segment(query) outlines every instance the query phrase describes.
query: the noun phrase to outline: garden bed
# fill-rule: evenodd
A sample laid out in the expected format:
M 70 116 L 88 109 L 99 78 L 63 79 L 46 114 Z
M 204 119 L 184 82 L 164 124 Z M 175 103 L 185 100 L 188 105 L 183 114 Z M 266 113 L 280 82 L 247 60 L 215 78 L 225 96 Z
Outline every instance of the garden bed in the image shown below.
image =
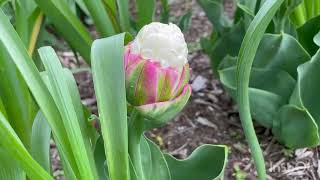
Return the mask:
M 184 109 L 175 119 L 163 127 L 155 129 L 147 133 L 163 150 L 179 158 L 185 158 L 198 146 L 205 143 L 214 144 L 226 144 L 229 148 L 229 154 L 228 163 L 225 174 L 225 179 L 235 179 L 236 177 L 246 179 L 256 179 L 256 173 L 240 123 L 237 107 L 234 102 L 224 91 L 220 83 L 211 70 L 209 59 L 200 49 L 199 41 L 201 37 L 207 36 L 211 31 L 211 26 L 204 13 L 201 8 L 197 6 L 195 1 L 179 1 L 171 7 L 172 16 L 178 18 L 189 10 L 192 10 L 193 15 L 190 29 L 184 34 L 190 46 L 189 60 L 192 70 L 192 74 L 191 81 L 193 89 L 193 93 L 188 105 Z M 279 144 L 272 136 L 271 131 L 260 126 L 256 126 L 256 131 L 258 135 L 260 143 L 265 155 L 269 179 L 320 179 L 320 173 L 319 148 L 307 149 L 301 149 L 294 151 L 287 149 Z M 90 106 L 92 111 L 97 113 L 96 101 L 92 83 L 91 74 L 86 69 L 85 65 L 81 65 L 82 71 L 75 73 L 82 100 L 84 104 Z M 77 62 L 72 52 L 67 50 L 59 51 L 58 53 L 64 65 L 72 69 L 78 68 Z M 52 155 L 55 174 L 58 180 L 63 178 L 58 155 L 52 143 Z

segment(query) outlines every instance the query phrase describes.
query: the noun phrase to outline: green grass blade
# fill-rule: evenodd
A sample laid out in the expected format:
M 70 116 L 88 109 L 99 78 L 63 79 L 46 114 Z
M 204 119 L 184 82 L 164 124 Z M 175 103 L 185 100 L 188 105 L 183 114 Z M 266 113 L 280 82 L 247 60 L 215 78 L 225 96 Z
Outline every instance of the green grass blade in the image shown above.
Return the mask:
M 1 142 L 2 146 L 11 156 L 14 159 L 21 165 L 27 174 L 31 179 L 42 180 L 49 180 L 53 179 L 38 163 L 34 160 L 25 148 L 19 138 L 1 112 L 0 113 L 0 137 L 4 137 L 6 138 L 2 138 Z
M 31 154 L 36 161 L 48 172 L 51 172 L 50 155 L 50 147 L 51 129 L 46 119 L 41 111 L 39 111 L 34 121 L 32 129 L 31 144 Z
M 12 127 L 18 135 L 21 140 L 24 144 L 28 150 L 30 146 L 30 140 L 32 123 L 36 113 L 32 110 L 36 108 L 33 103 L 31 103 L 32 99 L 27 86 L 23 80 L 20 73 L 18 72 L 16 67 L 12 59 L 6 52 L 4 47 L 0 42 L 0 76 L 5 77 L 0 82 L 0 96 L 2 100 L 4 108 L 6 109 L 7 117 Z
M 104 140 L 106 154 L 109 174 L 111 180 L 129 180 L 128 147 L 127 117 L 126 100 L 125 82 L 124 65 L 124 43 L 125 33 L 100 40 L 96 40 L 93 44 L 92 49 L 92 67 L 94 86 L 97 98 L 98 107 L 101 124 L 102 133 Z
M 117 0 L 118 11 L 119 15 L 120 25 L 123 33 L 124 32 L 129 32 L 130 28 L 130 24 L 129 7 L 129 1 L 127 0 Z
M 47 119 L 51 127 L 60 153 L 63 153 L 64 156 L 68 158 L 68 164 L 72 167 L 73 171 L 77 174 L 77 170 L 76 165 L 71 152 L 72 152 L 71 146 L 65 137 L 67 137 L 65 128 L 61 122 L 61 117 L 52 97 L 49 92 L 47 87 L 43 81 L 36 67 L 33 63 L 25 47 L 4 13 L 0 9 L 0 44 L 2 45 L 3 49 L 14 62 L 17 68 L 20 72 L 23 78 L 28 86 L 36 101 L 39 106 Z
M 117 7 L 116 0 L 102 0 L 108 7 L 114 15 L 115 13 L 116 15 L 117 9 Z
M 90 66 L 90 49 L 92 41 L 92 38 L 86 28 L 68 6 L 67 2 L 62 0 L 35 0 L 38 5 L 47 17 L 51 20 L 59 34 L 61 34 L 68 43 L 72 48 L 80 53 L 84 58 Z
M 252 64 L 259 44 L 268 25 L 279 8 L 284 0 L 270 0 L 265 2 L 251 23 L 247 31 L 241 46 L 239 54 L 239 58 L 237 66 L 237 99 L 239 104 L 239 108 L 240 116 L 243 128 L 251 150 L 252 155 L 256 165 L 258 174 L 260 179 L 262 180 L 266 179 L 266 173 L 264 161 L 262 152 L 257 138 L 254 129 L 253 125 L 250 111 L 249 98 L 249 81 L 251 69 Z
M 71 144 L 73 152 L 80 174 L 81 178 L 85 180 L 88 179 L 94 179 L 98 178 L 93 158 L 94 160 L 93 153 L 90 154 L 90 144 L 86 144 L 84 140 L 84 132 L 82 132 L 80 126 L 77 113 L 75 109 L 71 95 L 71 93 L 76 93 L 70 91 L 65 78 L 65 74 L 58 58 L 54 51 L 51 47 L 44 47 L 39 49 L 40 57 L 43 63 L 48 74 L 49 81 L 51 82 L 51 93 L 63 119 L 63 123 L 66 129 L 67 133 L 67 138 Z
M 156 4 L 155 0 L 147 0 L 149 1 L 141 0 L 136 0 L 136 4 L 138 16 L 137 25 L 139 30 L 141 28 L 146 24 L 147 24 L 151 23 L 154 17 L 155 12 Z
M 114 30 L 112 22 L 110 18 L 104 8 L 104 6 L 101 0 L 94 1 L 92 0 L 84 0 L 84 2 L 86 5 L 95 23 L 97 29 L 101 36 L 106 37 L 110 36 L 115 34 L 115 30 Z

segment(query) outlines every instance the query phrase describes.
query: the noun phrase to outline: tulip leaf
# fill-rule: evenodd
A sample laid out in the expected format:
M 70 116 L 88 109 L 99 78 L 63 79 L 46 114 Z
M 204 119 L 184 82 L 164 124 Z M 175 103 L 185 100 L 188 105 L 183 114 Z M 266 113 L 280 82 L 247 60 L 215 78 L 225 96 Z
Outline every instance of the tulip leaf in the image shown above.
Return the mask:
M 105 153 L 107 158 L 108 170 L 110 179 L 115 179 L 128 180 L 130 177 L 129 171 L 128 150 L 127 109 L 125 83 L 124 60 L 124 49 L 125 33 L 94 41 L 91 52 L 92 62 L 92 69 L 94 86 L 96 94 L 100 121 L 101 123 L 101 128 L 105 146 Z
M 320 28 L 320 15 L 313 18 L 308 21 L 303 25 L 297 29 L 299 42 L 300 42 L 305 49 L 312 55 L 316 53 L 316 52 L 319 48 L 313 41 L 314 36 L 319 32 Z
M 143 26 L 152 22 L 155 14 L 156 5 L 156 1 L 154 0 L 147 0 L 149 1 L 141 0 L 136 0 L 137 14 L 138 18 L 137 23 L 138 30 L 142 28 Z
M 98 31 L 102 37 L 107 37 L 111 35 L 114 35 L 115 33 L 111 19 L 107 13 L 104 8 L 104 6 L 101 0 L 94 1 L 92 0 L 83 0 L 86 5 L 93 20 Z
M 142 159 L 144 176 L 146 180 L 171 180 L 170 171 L 169 171 L 167 163 L 164 156 L 158 146 L 152 142 L 152 141 L 145 137 L 143 137 L 142 136 L 140 145 L 141 149 L 141 155 Z
M 313 40 L 316 45 L 320 47 L 320 32 L 319 32 L 314 36 Z
M 261 69 L 253 68 L 251 73 L 249 93 L 250 101 L 251 112 L 254 119 L 265 127 L 272 128 L 273 121 L 278 112 L 278 109 L 289 101 L 289 98 L 294 88 L 296 83 L 294 79 L 287 73 L 283 71 L 279 70 Z M 236 82 L 235 75 L 236 67 L 231 67 L 219 71 L 220 79 L 223 85 L 233 98 L 236 98 Z
M 320 139 L 318 130 L 318 126 L 313 118 L 307 110 L 299 108 L 293 105 L 287 105 L 282 107 L 279 111 L 274 124 L 273 132 L 277 138 L 289 148 L 295 148 L 312 147 L 316 146 L 320 143 Z
M 265 69 L 253 68 L 251 72 L 249 87 L 263 90 L 271 92 L 278 95 L 282 97 L 284 101 L 288 102 L 289 99 L 291 94 L 294 89 L 296 82 L 287 72 L 281 70 L 273 69 Z M 235 76 L 236 72 L 236 67 L 231 67 L 219 71 L 221 81 L 226 85 L 231 88 L 235 88 L 236 82 Z
M 5 51 L 15 64 L 29 88 L 34 98 L 44 114 L 50 125 L 52 129 L 55 140 L 60 153 L 60 156 L 64 157 L 68 157 L 68 159 L 62 159 L 65 163 L 72 167 L 73 171 L 69 171 L 78 174 L 75 162 L 72 155 L 71 156 L 72 151 L 69 143 L 67 139 L 66 131 L 61 122 L 61 117 L 52 97 L 48 90 L 47 86 L 43 81 L 36 67 L 33 63 L 17 33 L 15 31 L 5 14 L 0 10 L 0 45 L 3 47 L 2 50 Z
M 50 155 L 50 145 L 51 133 L 51 129 L 46 119 L 41 111 L 39 111 L 36 116 L 32 127 L 31 146 L 31 154 L 36 161 L 48 172 L 51 172 Z
M 243 21 L 239 21 L 235 26 L 231 28 L 228 32 L 223 35 L 217 40 L 214 39 L 207 42 L 211 45 L 205 46 L 205 42 L 206 41 L 202 40 L 201 44 L 204 49 L 205 53 L 209 55 L 211 61 L 212 67 L 215 72 L 218 70 L 218 67 L 221 62 L 225 57 L 227 55 L 233 56 L 237 56 L 245 33 L 245 30 Z
M 93 179 L 97 177 L 96 167 L 95 167 L 93 154 L 90 143 L 89 138 L 86 133 L 88 132 L 83 129 L 83 127 L 86 122 L 83 116 L 82 106 L 80 102 L 80 97 L 74 87 L 77 87 L 75 83 L 71 71 L 64 71 L 57 56 L 54 51 L 51 47 L 44 47 L 39 50 L 40 57 L 45 67 L 46 71 L 48 75 L 48 79 L 51 85 L 49 90 L 57 106 L 63 120 L 62 122 L 64 125 L 67 132 L 69 142 L 72 148 L 72 152 L 76 162 L 78 168 L 81 174 L 81 177 L 89 179 Z
M 18 163 L 10 157 L 10 154 L 5 151 L 0 144 L 0 162 L 1 160 L 0 167 L 0 179 L 7 180 L 24 180 L 26 179 L 26 175 L 25 173 Z
M 62 35 L 66 41 L 70 44 L 71 48 L 79 52 L 84 58 L 86 62 L 90 65 L 90 47 L 92 43 L 92 39 L 88 31 L 85 27 L 69 7 L 66 1 L 62 0 L 35 0 L 37 4 L 54 25 L 54 26 L 58 33 Z
M 319 71 L 318 71 L 320 67 L 320 51 L 319 51 L 312 57 L 311 61 L 308 62 L 299 66 L 298 69 L 298 79 L 296 89 L 291 98 L 290 103 L 308 111 L 318 126 L 320 125 L 320 113 L 318 110 L 318 108 L 320 104 L 320 97 L 314 95 L 314 92 L 316 92 L 320 91 L 320 87 L 316 82 L 320 81 Z
M 192 13 L 192 11 L 189 11 L 183 15 L 179 20 L 178 25 L 182 32 L 183 32 L 187 31 L 191 23 Z
M 0 75 L 4 77 L 0 82 L 0 96 L 2 100 L 6 113 L 8 119 L 12 127 L 18 135 L 26 147 L 29 149 L 30 145 L 31 129 L 35 114 L 36 114 L 36 107 L 34 103 L 28 88 L 21 75 L 18 71 L 13 61 L 10 57 L 5 50 L 4 46 L 0 42 Z
M 117 0 L 117 4 L 119 16 L 120 25 L 121 25 L 122 32 L 129 32 L 130 28 L 130 18 L 129 13 L 130 15 L 129 8 L 129 0 Z
M 305 62 L 310 60 L 310 56 L 307 51 L 303 48 L 295 38 L 287 34 L 266 34 L 260 43 L 253 65 L 253 67 L 259 68 L 280 69 L 289 73 L 293 78 L 297 79 L 297 67 Z
M 30 179 L 44 179 L 53 180 L 53 178 L 34 160 L 28 152 L 19 138 L 10 125 L 8 121 L 3 115 L 0 111 L 0 137 L 6 137 L 1 139 L 1 151 L 2 149 L 7 153 L 8 153 L 10 157 L 14 159 L 15 162 L 19 163 L 20 167 L 22 167 Z M 16 176 L 17 174 L 14 173 L 8 172 L 12 175 Z M 20 175 L 17 177 L 21 177 Z
M 167 154 L 165 156 L 167 162 L 170 170 L 172 179 L 175 180 L 201 180 L 218 179 L 223 178 L 223 174 L 227 159 L 228 151 L 226 146 L 210 145 L 202 145 L 195 150 L 187 159 L 183 160 L 179 160 Z
M 231 27 L 232 23 L 233 23 L 231 19 L 228 17 L 224 11 L 224 9 L 223 0 L 198 0 L 198 2 L 199 4 L 206 14 L 209 20 L 218 31 L 220 32 L 227 28 Z
M 99 179 L 108 179 L 108 170 L 106 166 L 106 159 L 104 146 L 104 142 L 101 136 L 97 141 L 96 144 L 94 152 L 95 160 L 96 165 L 99 177 Z

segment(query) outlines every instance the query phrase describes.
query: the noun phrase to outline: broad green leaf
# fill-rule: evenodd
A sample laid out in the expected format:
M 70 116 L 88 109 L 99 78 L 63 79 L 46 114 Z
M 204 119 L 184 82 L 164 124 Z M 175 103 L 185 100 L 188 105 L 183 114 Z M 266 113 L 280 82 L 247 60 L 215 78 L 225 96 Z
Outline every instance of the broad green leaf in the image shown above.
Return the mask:
M 226 28 L 230 28 L 233 23 L 232 21 L 224 12 L 223 0 L 198 0 L 199 5 L 201 6 L 209 20 L 218 31 L 219 32 L 223 31 Z
M 319 32 L 314 36 L 313 40 L 316 45 L 320 47 L 320 32 Z
M 170 155 L 165 156 L 167 162 L 170 170 L 172 179 L 175 180 L 205 180 L 214 179 L 214 180 L 218 179 L 223 178 L 224 169 L 226 164 L 227 159 L 228 151 L 226 146 L 202 145 L 195 150 L 188 158 L 184 160 L 180 160 L 175 158 Z
M 59 34 L 61 34 L 64 38 L 74 50 L 78 51 L 84 58 L 90 66 L 90 48 L 92 41 L 92 39 L 88 31 L 77 17 L 68 6 L 67 2 L 63 0 L 35 0 L 37 4 L 48 18 L 51 20 Z
M 92 18 L 98 31 L 102 37 L 107 37 L 115 34 L 115 31 L 111 20 L 104 8 L 104 6 L 101 0 L 94 0 L 96 1 L 90 0 L 83 0 L 87 7 Z
M 147 168 L 151 170 L 152 171 L 147 172 L 147 169 L 144 169 L 144 173 L 146 174 L 148 173 L 149 174 L 149 178 L 146 179 L 149 180 L 169 180 L 173 179 L 171 177 L 169 168 L 165 158 L 161 151 L 159 147 L 150 140 L 145 137 L 142 138 L 142 143 L 145 143 L 145 145 L 148 145 L 150 153 L 150 158 L 151 158 L 149 162 L 145 162 L 145 168 Z
M 237 63 L 237 71 L 236 75 L 237 81 L 237 101 L 239 105 L 239 109 L 242 126 L 250 148 L 252 156 L 254 160 L 256 166 L 259 179 L 266 179 L 266 171 L 265 167 L 263 154 L 256 136 L 252 121 L 250 110 L 249 88 L 249 84 L 251 69 L 252 64 L 260 42 L 266 30 L 269 23 L 270 23 L 278 9 L 279 9 L 284 0 L 267 0 L 260 9 L 247 30 L 240 49 L 239 56 L 238 54 L 239 59 Z
M 8 153 L 10 156 L 12 158 L 22 167 L 28 176 L 32 179 L 42 179 L 49 180 L 53 179 L 38 163 L 34 160 L 23 145 L 19 138 L 1 112 L 0 113 L 0 137 L 6 137 L 1 139 L 1 144 L 4 151 Z
M 218 67 L 221 62 L 225 57 L 227 55 L 233 56 L 237 56 L 245 33 L 244 23 L 241 20 L 239 23 L 232 28 L 229 32 L 225 33 L 222 37 L 217 40 L 213 40 L 208 43 L 212 46 L 205 48 L 204 46 L 204 42 L 201 42 L 202 46 L 207 54 L 208 54 L 211 60 L 212 67 L 215 72 L 219 71 L 218 70 Z
M 75 162 L 73 158 L 72 153 L 71 147 L 67 139 L 66 131 L 61 120 L 62 119 L 52 97 L 49 92 L 47 87 L 43 81 L 36 67 L 33 63 L 18 35 L 3 12 L 0 10 L 0 43 L 3 47 L 3 51 L 7 52 L 8 56 L 13 60 L 30 90 L 34 98 L 44 114 L 50 125 L 52 129 L 55 140 L 61 156 L 64 157 L 68 157 L 68 159 L 62 159 L 64 163 L 70 165 L 72 168 L 74 173 L 78 174 Z
M 302 45 L 309 53 L 311 55 L 315 54 L 316 52 L 319 48 L 313 41 L 314 36 L 319 32 L 320 28 L 320 15 L 318 16 L 313 18 L 308 21 L 303 25 L 297 29 L 299 42 L 302 44 Z
M 296 106 L 292 105 L 287 105 L 282 107 L 279 111 L 272 131 L 275 135 L 282 143 L 288 147 L 296 149 L 297 148 L 312 147 L 316 146 L 320 143 L 320 139 L 318 130 L 318 126 L 313 118 L 310 114 L 306 109 L 302 109 Z
M 129 0 L 117 0 L 117 5 L 118 9 L 119 19 L 122 31 L 123 32 L 129 32 L 130 28 L 130 19 L 129 4 Z
M 181 17 L 178 23 L 178 25 L 182 32 L 183 32 L 187 31 L 191 23 L 192 11 L 189 11 Z
M 77 97 L 81 97 L 76 95 L 77 92 L 73 92 L 70 90 L 77 90 L 72 87 L 77 86 L 73 82 L 73 77 L 71 80 L 72 73 L 69 71 L 64 71 L 57 56 L 54 51 L 51 47 L 44 47 L 39 50 L 40 57 L 45 67 L 48 77 L 49 81 L 51 84 L 50 92 L 57 106 L 63 120 L 62 122 L 65 127 L 68 136 L 66 137 L 69 141 L 72 148 L 72 152 L 73 154 L 82 179 L 94 179 L 98 177 L 97 175 L 96 168 L 94 162 L 93 151 L 92 153 L 90 142 L 85 130 L 81 128 L 80 122 L 84 125 L 86 122 L 83 116 L 82 106 L 80 102 L 80 99 L 76 100 Z
M 318 126 L 320 125 L 320 112 L 319 112 L 318 108 L 320 104 L 320 97 L 316 95 L 314 95 L 314 92 L 316 92 L 320 91 L 320 87 L 317 82 L 319 82 L 320 78 L 319 74 L 320 62 L 320 51 L 318 51 L 317 54 L 312 57 L 311 61 L 299 66 L 298 69 L 298 77 L 296 89 L 291 98 L 291 99 L 290 103 L 308 111 Z
M 277 70 L 266 70 L 253 68 L 251 73 L 250 86 L 249 92 L 251 112 L 254 119 L 262 125 L 268 128 L 272 128 L 273 122 L 278 112 L 279 108 L 287 103 L 296 83 L 294 79 L 287 73 L 283 71 Z M 236 98 L 236 85 L 235 66 L 230 68 L 224 69 L 219 71 L 220 80 L 226 89 L 235 100 Z
M 46 119 L 41 111 L 39 111 L 35 118 L 32 128 L 31 145 L 31 154 L 36 161 L 48 172 L 51 172 L 50 153 L 50 147 L 51 129 Z
M 266 34 L 261 41 L 252 67 L 260 68 L 275 69 L 280 69 L 284 71 L 289 73 L 293 78 L 297 79 L 297 67 L 305 62 L 310 60 L 311 57 L 299 43 L 296 39 L 291 36 L 287 34 L 281 34 L 277 35 L 271 34 Z
M 156 5 L 156 1 L 154 0 L 147 0 L 149 1 L 143 0 L 135 0 L 136 2 L 137 14 L 138 18 L 137 23 L 138 30 L 142 28 L 143 26 L 152 22 L 155 14 Z
M 101 126 L 105 147 L 105 153 L 107 158 L 108 170 L 111 180 L 127 180 L 130 178 L 128 156 L 128 142 L 127 119 L 127 109 L 126 98 L 124 64 L 124 49 L 125 33 L 103 39 L 97 40 L 93 43 L 92 50 L 92 69 L 94 86 L 97 98 L 97 101 Z

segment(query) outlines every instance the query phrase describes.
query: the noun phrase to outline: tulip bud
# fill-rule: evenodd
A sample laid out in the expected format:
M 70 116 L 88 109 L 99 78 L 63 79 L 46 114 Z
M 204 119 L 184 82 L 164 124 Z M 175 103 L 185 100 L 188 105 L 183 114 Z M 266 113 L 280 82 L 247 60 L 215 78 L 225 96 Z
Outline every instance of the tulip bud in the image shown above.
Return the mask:
M 187 102 L 191 94 L 191 88 L 189 84 L 190 70 L 187 59 L 188 51 L 184 37 L 180 29 L 175 24 L 164 24 L 154 22 L 142 28 L 135 39 L 125 47 L 125 53 L 126 90 L 129 106 L 136 109 L 148 119 L 152 119 L 153 124 L 162 124 L 175 116 L 179 112 L 180 112 Z

